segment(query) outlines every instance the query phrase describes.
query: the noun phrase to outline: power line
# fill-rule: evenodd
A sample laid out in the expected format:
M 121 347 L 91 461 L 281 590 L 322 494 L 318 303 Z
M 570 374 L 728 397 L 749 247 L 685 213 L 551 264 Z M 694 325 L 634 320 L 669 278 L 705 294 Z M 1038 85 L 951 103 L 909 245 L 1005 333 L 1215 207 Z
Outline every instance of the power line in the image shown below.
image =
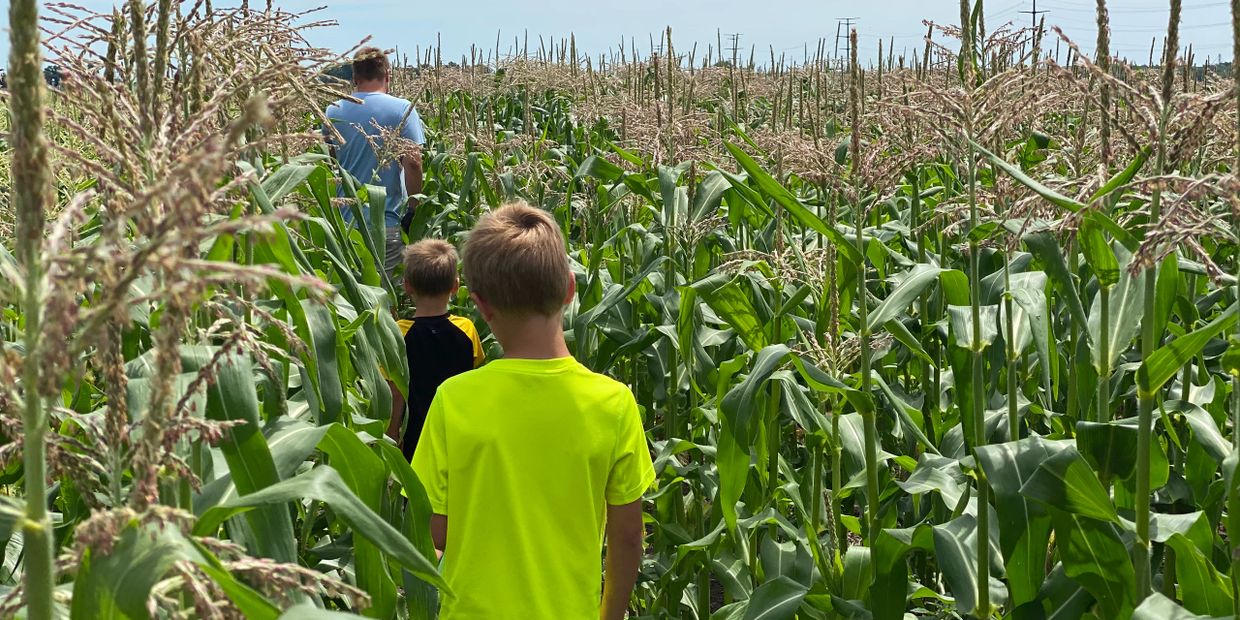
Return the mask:
M 1141 8 L 1127 8 L 1114 12 L 1120 15 L 1135 14 L 1167 14 L 1170 8 L 1164 7 L 1143 7 Z M 1050 7 L 1056 11 L 1072 13 L 1091 14 L 1095 13 L 1096 9 L 1088 7 L 1074 6 L 1062 6 L 1057 3 L 1050 3 Z M 1183 11 L 1224 8 L 1229 6 L 1229 2 L 1213 2 L 1213 3 L 1197 5 L 1186 5 L 1182 7 Z

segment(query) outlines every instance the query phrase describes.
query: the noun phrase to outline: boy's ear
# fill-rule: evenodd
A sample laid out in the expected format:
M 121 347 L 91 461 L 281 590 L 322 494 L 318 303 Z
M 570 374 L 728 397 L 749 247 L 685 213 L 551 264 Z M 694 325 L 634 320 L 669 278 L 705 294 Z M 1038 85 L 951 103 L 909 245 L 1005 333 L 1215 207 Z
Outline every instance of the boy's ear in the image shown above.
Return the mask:
M 414 292 L 408 280 L 402 278 L 403 288 L 407 296 L 411 298 L 414 297 Z
M 568 278 L 568 289 L 567 294 L 563 302 L 563 305 L 569 305 L 573 300 L 575 298 L 577 285 L 575 277 L 570 271 Z
M 451 288 L 450 293 L 450 297 L 455 298 L 460 287 L 460 279 L 458 276 L 454 281 L 454 283 Z
M 475 292 L 470 291 L 470 297 L 479 309 L 484 319 L 489 322 L 494 316 L 494 310 L 490 305 Z

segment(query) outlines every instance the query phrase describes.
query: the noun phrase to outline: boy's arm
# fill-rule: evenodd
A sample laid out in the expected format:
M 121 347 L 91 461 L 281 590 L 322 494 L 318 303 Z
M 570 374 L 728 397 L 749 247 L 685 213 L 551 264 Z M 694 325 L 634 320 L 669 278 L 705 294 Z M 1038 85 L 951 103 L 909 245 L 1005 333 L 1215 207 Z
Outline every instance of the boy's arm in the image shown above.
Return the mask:
M 386 434 L 396 442 L 398 447 L 402 447 L 402 438 L 400 434 L 401 427 L 403 420 L 403 414 L 405 410 L 405 401 L 403 396 L 392 381 L 387 381 L 392 395 L 392 409 L 389 427 Z
M 640 499 L 634 502 L 619 506 L 609 505 L 607 509 L 606 536 L 606 562 L 603 597 L 600 613 L 600 620 L 622 620 L 626 617 L 630 600 L 639 570 L 643 549 L 644 528 L 642 514 L 642 503 Z
M 439 514 L 433 514 L 431 518 L 430 527 L 431 536 L 435 549 L 442 553 L 446 546 L 446 541 L 448 522 L 448 516 Z

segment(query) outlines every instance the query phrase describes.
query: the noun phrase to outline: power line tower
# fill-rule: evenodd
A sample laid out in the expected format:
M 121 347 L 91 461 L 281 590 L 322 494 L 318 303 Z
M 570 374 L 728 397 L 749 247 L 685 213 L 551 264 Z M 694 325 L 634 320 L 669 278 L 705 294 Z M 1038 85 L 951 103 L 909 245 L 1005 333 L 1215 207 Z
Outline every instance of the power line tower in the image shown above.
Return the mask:
M 1039 15 L 1046 14 L 1050 12 L 1049 10 L 1038 10 L 1037 5 L 1037 0 L 1032 0 L 1032 6 L 1031 10 L 1023 11 L 1019 12 L 1023 14 L 1030 14 L 1032 24 L 1031 26 L 1032 30 L 1036 31 L 1038 27 Z

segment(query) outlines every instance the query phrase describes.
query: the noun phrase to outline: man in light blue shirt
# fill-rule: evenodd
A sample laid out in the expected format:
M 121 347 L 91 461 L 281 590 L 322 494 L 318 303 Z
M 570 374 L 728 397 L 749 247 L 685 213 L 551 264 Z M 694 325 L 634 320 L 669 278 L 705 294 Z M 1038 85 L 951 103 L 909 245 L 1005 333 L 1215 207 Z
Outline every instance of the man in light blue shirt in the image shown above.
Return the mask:
M 386 192 L 385 218 L 386 232 L 384 239 L 375 239 L 376 244 L 383 242 L 384 267 L 390 276 L 400 264 L 404 246 L 401 235 L 402 217 L 416 205 L 411 196 L 421 193 L 423 185 L 423 168 L 420 148 L 414 147 L 425 144 L 423 125 L 416 110 L 410 102 L 387 94 L 391 75 L 391 67 L 385 54 L 379 48 L 367 47 L 357 53 L 352 64 L 355 91 L 352 96 L 360 102 L 343 99 L 326 108 L 326 116 L 340 135 L 339 140 L 325 129 L 329 144 L 342 169 L 362 183 L 382 186 Z M 344 209 L 344 219 L 356 226 L 361 224 L 353 221 L 352 209 Z M 385 135 L 389 137 L 400 136 L 393 144 L 386 144 Z M 364 219 L 369 217 L 365 205 L 360 205 Z

